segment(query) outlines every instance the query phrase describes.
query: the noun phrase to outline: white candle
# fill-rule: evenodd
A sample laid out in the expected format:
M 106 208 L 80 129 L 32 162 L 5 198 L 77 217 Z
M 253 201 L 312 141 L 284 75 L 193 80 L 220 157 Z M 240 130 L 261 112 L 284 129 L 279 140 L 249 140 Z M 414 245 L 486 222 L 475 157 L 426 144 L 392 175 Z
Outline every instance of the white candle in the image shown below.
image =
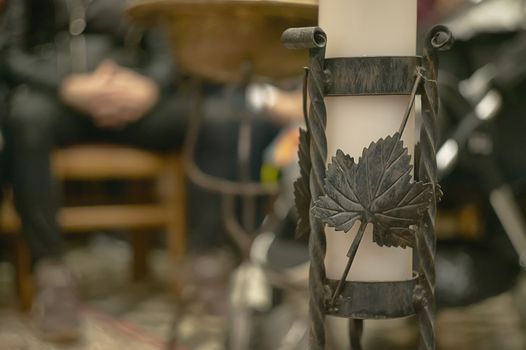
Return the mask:
M 388 56 L 415 56 L 416 49 L 417 0 L 319 0 L 319 25 L 327 34 L 328 39 L 325 57 Z M 368 146 L 371 142 L 395 133 L 399 128 L 410 96 L 354 96 L 350 97 L 326 97 L 327 115 L 328 160 L 340 149 L 354 157 L 356 162 L 361 155 L 363 148 Z M 412 275 L 412 249 L 379 247 L 372 240 L 372 225 L 368 225 L 347 279 L 357 281 L 393 281 L 410 279 Z M 359 227 L 357 222 L 349 233 L 338 232 L 326 227 L 327 244 L 326 265 L 327 278 L 339 280 L 347 261 L 346 254 Z M 404 144 L 412 154 L 414 143 L 414 113 L 410 118 L 402 137 Z

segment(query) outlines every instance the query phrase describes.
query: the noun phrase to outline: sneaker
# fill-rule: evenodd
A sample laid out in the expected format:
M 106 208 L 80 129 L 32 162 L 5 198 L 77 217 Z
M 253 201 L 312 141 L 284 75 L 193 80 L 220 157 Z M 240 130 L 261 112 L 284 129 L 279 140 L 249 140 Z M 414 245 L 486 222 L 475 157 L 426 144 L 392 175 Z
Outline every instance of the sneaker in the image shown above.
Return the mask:
M 46 259 L 38 263 L 35 270 L 36 295 L 34 300 L 32 312 L 35 326 L 39 334 L 42 338 L 50 341 L 65 342 L 72 342 L 78 340 L 80 336 L 80 307 L 74 279 L 70 270 L 60 261 Z

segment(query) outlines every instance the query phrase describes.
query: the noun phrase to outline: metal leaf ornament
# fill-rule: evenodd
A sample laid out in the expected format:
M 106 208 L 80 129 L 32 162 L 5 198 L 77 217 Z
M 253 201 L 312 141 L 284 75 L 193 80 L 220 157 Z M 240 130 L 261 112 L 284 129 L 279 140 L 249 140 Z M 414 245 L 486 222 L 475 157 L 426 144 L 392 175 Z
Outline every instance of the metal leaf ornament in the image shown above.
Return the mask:
M 429 205 L 433 195 L 432 184 L 411 181 L 411 172 L 410 155 L 400 139 L 400 133 L 398 132 L 392 136 L 373 142 L 365 149 L 357 163 L 348 155 L 339 150 L 327 170 L 325 182 L 325 195 L 320 197 L 314 204 L 311 212 L 323 222 L 339 231 L 348 232 L 357 221 L 361 222 L 360 227 L 347 255 L 349 260 L 340 284 L 345 280 L 368 223 L 373 223 L 373 241 L 381 246 L 398 247 L 414 247 L 415 235 L 412 226 L 418 224 L 422 215 Z M 339 286 L 333 297 L 334 301 L 342 286 Z
M 311 164 L 309 154 L 309 146 L 310 140 L 308 132 L 300 128 L 300 142 L 298 152 L 299 163 L 301 176 L 295 181 L 294 186 L 295 207 L 298 214 L 298 221 L 296 229 L 296 237 L 301 237 L 308 236 L 310 231 L 310 225 L 309 221 L 311 200 L 311 196 L 309 187 Z
M 399 247 L 414 246 L 414 235 L 410 228 L 411 225 L 416 225 L 422 214 L 427 208 L 432 198 L 432 185 L 421 182 L 411 182 L 411 174 L 410 155 L 397 134 L 372 143 L 364 150 L 362 156 L 357 163 L 349 156 L 339 150 L 329 166 L 325 182 L 325 194 L 316 201 L 313 210 L 313 214 L 327 224 L 337 230 L 348 232 L 357 220 L 374 224 L 373 239 L 378 245 Z

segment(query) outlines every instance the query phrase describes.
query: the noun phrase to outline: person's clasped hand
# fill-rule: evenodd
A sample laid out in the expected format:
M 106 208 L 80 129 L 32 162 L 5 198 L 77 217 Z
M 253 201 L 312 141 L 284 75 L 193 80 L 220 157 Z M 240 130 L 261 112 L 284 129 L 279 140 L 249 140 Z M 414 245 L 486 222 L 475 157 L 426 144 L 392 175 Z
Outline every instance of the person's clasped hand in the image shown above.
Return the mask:
M 91 117 L 96 125 L 103 128 L 121 128 L 139 119 L 152 109 L 159 99 L 159 89 L 154 81 L 129 69 L 119 66 L 111 61 L 103 61 L 93 73 L 83 74 L 74 74 L 65 79 L 61 86 L 60 97 L 65 104 Z

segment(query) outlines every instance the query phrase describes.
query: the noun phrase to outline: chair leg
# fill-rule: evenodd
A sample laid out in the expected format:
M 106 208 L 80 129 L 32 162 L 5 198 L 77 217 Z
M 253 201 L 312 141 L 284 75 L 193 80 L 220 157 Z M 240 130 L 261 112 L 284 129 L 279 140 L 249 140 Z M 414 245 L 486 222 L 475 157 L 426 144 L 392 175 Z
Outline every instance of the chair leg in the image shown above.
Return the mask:
M 132 251 L 132 267 L 131 276 L 133 281 L 140 281 L 146 279 L 149 275 L 148 254 L 150 250 L 151 237 L 149 233 L 144 231 L 139 230 L 135 230 L 130 233 L 130 243 Z
M 169 158 L 167 166 L 167 171 L 165 175 L 165 186 L 162 193 L 164 205 L 166 209 L 166 226 L 167 242 L 169 254 L 175 263 L 181 261 L 184 256 L 186 250 L 187 220 L 187 215 L 186 180 L 184 172 L 183 160 L 181 155 L 174 155 Z
M 166 221 L 165 229 L 166 233 L 168 254 L 170 259 L 171 265 L 174 269 L 182 262 L 186 250 L 187 218 L 186 178 L 185 176 L 182 156 L 179 154 L 174 154 L 169 157 L 167 161 L 166 170 L 160 184 L 160 194 L 163 205 L 165 209 Z M 169 288 L 172 294 L 177 296 L 180 292 L 180 284 L 179 279 L 175 273 L 169 280 Z
M 15 279 L 16 289 L 19 300 L 19 307 L 24 311 L 30 310 L 33 297 L 33 282 L 31 268 L 31 255 L 28 247 L 21 237 L 14 237 L 12 241 L 13 251 L 13 260 L 15 272 Z

